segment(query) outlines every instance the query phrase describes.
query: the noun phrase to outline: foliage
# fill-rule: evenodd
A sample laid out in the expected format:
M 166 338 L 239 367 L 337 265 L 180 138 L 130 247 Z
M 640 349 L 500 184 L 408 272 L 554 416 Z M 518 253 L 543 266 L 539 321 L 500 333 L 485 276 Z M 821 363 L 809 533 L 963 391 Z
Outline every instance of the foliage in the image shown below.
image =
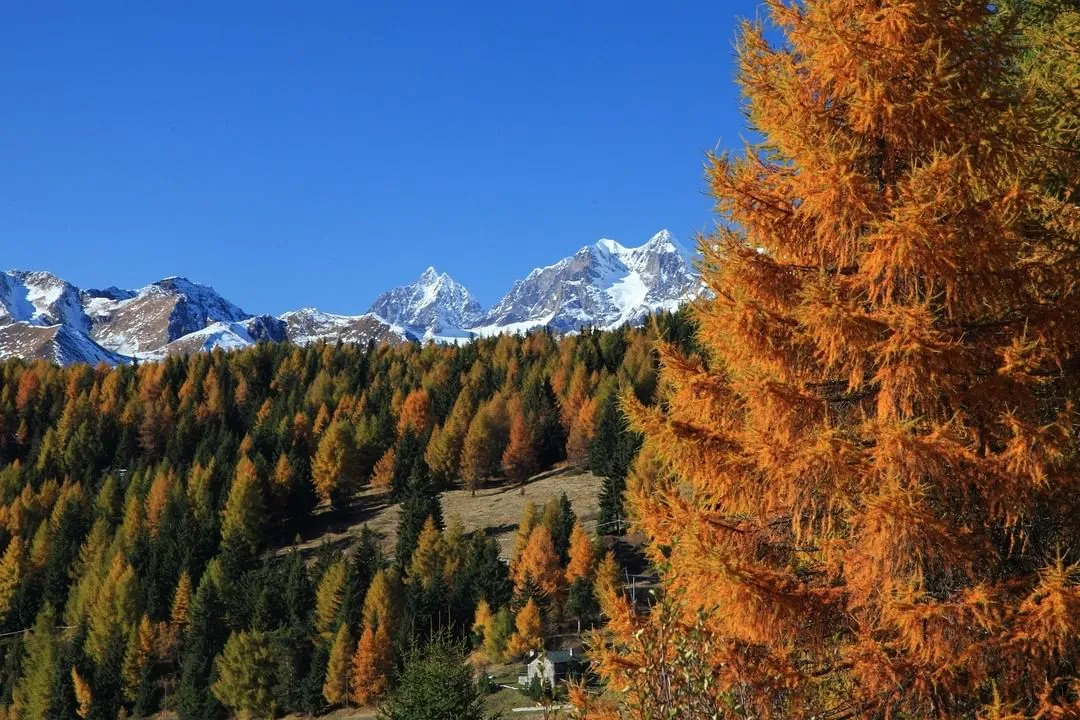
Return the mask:
M 602 602 L 612 635 L 596 652 L 604 678 L 633 688 L 622 709 L 631 716 L 744 717 L 1065 717 L 1077 713 L 1079 482 L 1076 424 L 1080 299 L 1074 288 L 1080 226 L 1071 197 L 1080 158 L 1048 135 L 1047 96 L 1031 89 L 1025 67 L 1023 27 L 1003 20 L 995 3 L 923 1 L 866 3 L 847 0 L 767 3 L 782 41 L 773 46 L 764 27 L 747 22 L 738 43 L 739 76 L 754 134 L 762 139 L 741 157 L 713 156 L 707 176 L 722 217 L 715 234 L 701 241 L 703 277 L 713 296 L 695 308 L 700 357 L 661 344 L 660 399 L 650 408 L 624 390 L 622 404 L 645 440 L 628 485 L 629 512 L 644 536 L 674 609 L 641 617 L 624 601 Z M 664 636 L 664 626 L 697 627 L 690 678 L 708 678 L 708 692 L 696 681 L 665 698 L 664 678 L 683 677 L 676 633 Z M 1071 45 L 1049 41 L 1055 53 Z
M 270 638 L 265 632 L 232 632 L 222 652 L 215 661 L 216 679 L 212 687 L 213 694 L 226 706 L 233 710 L 240 719 L 272 717 L 277 709 L 272 689 L 276 670 L 273 660 Z
M 380 708 L 379 713 L 380 720 L 482 720 L 486 717 L 483 698 L 461 649 L 448 636 L 439 635 L 421 649 L 414 649 L 406 659 L 399 684 Z

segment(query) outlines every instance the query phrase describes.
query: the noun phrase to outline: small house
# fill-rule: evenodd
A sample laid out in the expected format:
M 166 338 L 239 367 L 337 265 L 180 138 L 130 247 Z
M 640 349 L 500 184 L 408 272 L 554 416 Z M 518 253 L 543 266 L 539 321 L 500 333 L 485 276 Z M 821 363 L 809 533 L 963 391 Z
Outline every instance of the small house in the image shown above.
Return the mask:
M 538 678 L 550 686 L 554 686 L 558 682 L 577 676 L 580 670 L 582 658 L 572 649 L 547 651 L 537 654 L 526 666 L 525 684 L 531 684 L 534 678 Z

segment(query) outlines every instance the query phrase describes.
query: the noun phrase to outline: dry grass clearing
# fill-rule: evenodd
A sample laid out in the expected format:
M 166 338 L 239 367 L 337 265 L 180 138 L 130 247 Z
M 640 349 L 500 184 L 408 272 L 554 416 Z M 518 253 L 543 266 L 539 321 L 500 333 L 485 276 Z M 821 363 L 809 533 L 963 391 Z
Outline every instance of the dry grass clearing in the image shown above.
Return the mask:
M 561 467 L 535 476 L 526 484 L 522 494 L 520 486 L 495 481 L 473 494 L 463 489 L 453 489 L 441 495 L 444 517 L 448 521 L 457 516 L 467 531 L 479 529 L 496 538 L 500 545 L 504 559 L 509 557 L 513 540 L 513 535 L 526 504 L 532 502 L 539 506 L 565 491 L 584 529 L 591 532 L 595 526 L 601 478 L 579 468 Z M 348 548 L 354 543 L 365 524 L 380 537 L 386 552 L 393 552 L 399 511 L 398 503 L 389 503 L 385 494 L 369 489 L 359 495 L 357 503 L 347 511 L 335 512 L 323 507 L 316 511 L 312 524 L 296 543 L 276 551 L 281 554 L 296 548 L 307 556 L 326 545 Z

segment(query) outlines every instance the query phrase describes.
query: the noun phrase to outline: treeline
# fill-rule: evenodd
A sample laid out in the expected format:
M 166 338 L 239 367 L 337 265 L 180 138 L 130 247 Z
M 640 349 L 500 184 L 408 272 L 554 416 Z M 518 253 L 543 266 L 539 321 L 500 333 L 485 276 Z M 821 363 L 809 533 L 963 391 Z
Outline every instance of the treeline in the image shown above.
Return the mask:
M 405 345 L 398 347 L 262 344 L 238 353 L 213 352 L 117 369 L 9 361 L 0 365 L 0 636 L 0 706 L 9 718 L 140 716 L 164 707 L 194 719 L 239 712 L 319 711 L 342 702 L 364 702 L 392 687 L 405 657 L 441 630 L 485 648 L 492 661 L 535 647 L 544 624 L 595 620 L 592 547 L 564 498 L 526 514 L 510 567 L 501 561 L 494 540 L 443 522 L 439 491 L 459 482 L 474 490 L 495 477 L 518 483 L 564 459 L 606 475 L 601 523 L 620 518 L 626 471 L 639 443 L 618 408 L 620 393 L 650 403 L 657 386 L 656 335 L 689 349 L 694 335 L 684 315 L 667 313 L 644 328 L 582 334 L 558 339 L 544 332 L 476 341 L 462 347 Z M 321 553 L 314 563 L 271 553 L 311 523 L 314 509 L 335 511 L 356 502 L 359 489 L 380 486 L 401 504 L 399 534 L 390 558 L 367 532 L 348 552 Z

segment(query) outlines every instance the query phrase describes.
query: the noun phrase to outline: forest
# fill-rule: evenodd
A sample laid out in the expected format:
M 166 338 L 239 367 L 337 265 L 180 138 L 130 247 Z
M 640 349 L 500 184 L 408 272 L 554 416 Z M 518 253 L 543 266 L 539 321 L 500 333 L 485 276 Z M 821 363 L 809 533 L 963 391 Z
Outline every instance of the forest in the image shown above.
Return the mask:
M 0 670 L 0 704 L 11 718 L 146 716 L 166 706 L 186 718 L 222 717 L 231 712 L 259 716 L 376 702 L 390 688 L 404 658 L 433 638 L 476 644 L 492 660 L 515 657 L 542 646 L 545 624 L 572 617 L 590 624 L 598 618 L 591 584 L 600 559 L 564 495 L 541 507 L 526 506 L 510 563 L 501 560 L 495 540 L 444 518 L 438 494 L 455 483 L 471 490 L 495 479 L 515 486 L 556 463 L 568 462 L 603 475 L 601 523 L 621 516 L 624 479 L 638 443 L 619 408 L 620 392 L 650 403 L 657 379 L 656 334 L 692 348 L 692 328 L 685 315 L 662 315 L 642 329 L 583 333 L 559 339 L 545 332 L 455 345 L 351 346 L 263 344 L 239 353 L 212 352 L 117 368 L 5 362 L 0 368 Z M 362 488 L 375 488 L 402 505 L 396 537 L 389 552 L 367 531 L 353 547 L 318 553 L 313 558 L 277 553 L 312 522 L 316 508 L 332 514 L 350 508 Z

